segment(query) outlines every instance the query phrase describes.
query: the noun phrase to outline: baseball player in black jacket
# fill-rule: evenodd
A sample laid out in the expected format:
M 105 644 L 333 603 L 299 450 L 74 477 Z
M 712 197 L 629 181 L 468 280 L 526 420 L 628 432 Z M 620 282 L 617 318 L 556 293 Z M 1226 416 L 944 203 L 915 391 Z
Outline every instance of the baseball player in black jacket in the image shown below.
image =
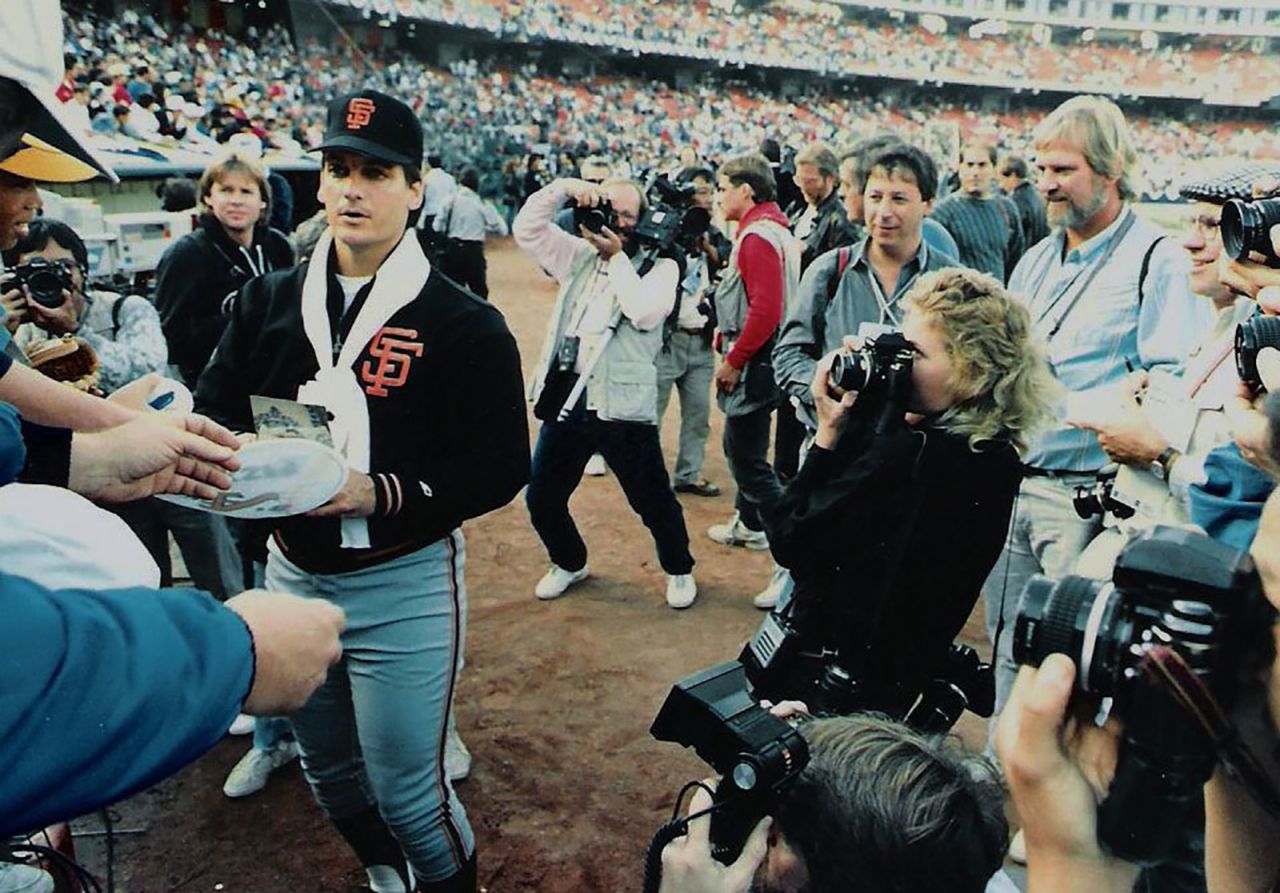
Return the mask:
M 441 753 L 465 620 L 462 522 L 508 503 L 529 478 L 529 445 L 518 351 L 500 313 L 434 270 L 405 224 L 422 200 L 422 130 L 409 106 L 382 93 L 366 90 L 337 99 L 330 105 L 320 189 L 329 227 L 306 265 L 249 282 L 236 298 L 227 330 L 200 380 L 196 400 L 207 412 L 240 430 L 251 430 L 250 395 L 286 398 L 327 407 L 334 441 L 350 465 L 345 486 L 329 502 L 305 516 L 283 519 L 273 534 L 266 573 L 268 587 L 331 600 L 348 611 L 343 658 L 310 702 L 292 717 L 306 777 L 321 805 L 361 858 L 374 891 L 472 891 L 475 887 L 474 839 L 466 815 L 445 775 Z

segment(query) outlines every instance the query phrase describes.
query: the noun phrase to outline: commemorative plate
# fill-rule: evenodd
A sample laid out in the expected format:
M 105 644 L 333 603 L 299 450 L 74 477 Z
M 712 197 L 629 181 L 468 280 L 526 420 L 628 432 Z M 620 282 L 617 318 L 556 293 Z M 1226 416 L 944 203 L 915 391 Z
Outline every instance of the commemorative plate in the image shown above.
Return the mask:
M 325 503 L 341 489 L 347 474 L 346 463 L 332 447 L 308 439 L 289 438 L 254 441 L 241 448 L 238 454 L 242 467 L 232 475 L 232 487 L 212 501 L 167 494 L 158 497 L 173 503 L 235 518 L 250 519 L 277 518 L 305 513 Z

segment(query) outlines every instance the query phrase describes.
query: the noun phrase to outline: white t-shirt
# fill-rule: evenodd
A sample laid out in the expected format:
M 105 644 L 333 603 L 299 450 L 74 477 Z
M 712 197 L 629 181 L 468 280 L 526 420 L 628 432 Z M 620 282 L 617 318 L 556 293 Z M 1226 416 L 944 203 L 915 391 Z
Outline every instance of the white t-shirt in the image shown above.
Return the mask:
M 343 315 L 349 311 L 357 293 L 362 288 L 374 278 L 373 276 L 366 276 L 354 277 L 335 274 L 338 282 L 344 293 Z

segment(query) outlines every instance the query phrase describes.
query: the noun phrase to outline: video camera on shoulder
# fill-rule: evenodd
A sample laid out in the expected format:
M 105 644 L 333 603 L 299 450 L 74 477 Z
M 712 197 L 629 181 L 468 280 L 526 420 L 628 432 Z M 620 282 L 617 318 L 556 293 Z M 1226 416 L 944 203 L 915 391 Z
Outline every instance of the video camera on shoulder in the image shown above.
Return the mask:
M 1114 699 L 1113 713 L 1124 721 L 1124 731 L 1114 778 L 1098 816 L 1098 841 L 1119 858 L 1144 865 L 1157 864 L 1169 855 L 1218 759 L 1209 732 L 1174 692 L 1196 692 L 1203 683 L 1207 704 L 1196 703 L 1198 716 L 1223 715 L 1247 680 L 1273 661 L 1275 611 L 1264 596 L 1251 558 L 1191 529 L 1157 526 L 1133 539 L 1118 556 L 1111 583 L 1073 575 L 1057 581 L 1033 576 L 1023 591 L 1014 633 L 1013 656 L 1019 663 L 1037 666 L 1051 653 L 1064 653 L 1077 664 L 1076 693 Z
M 709 837 L 714 858 L 727 865 L 736 860 L 755 825 L 771 811 L 780 793 L 793 783 L 809 761 L 808 744 L 795 727 L 761 707 L 751 695 L 743 666 L 737 661 L 727 661 L 688 676 L 675 684 L 649 729 L 655 739 L 691 747 L 721 777 L 713 798 Z M 657 890 L 662 848 L 684 828 L 678 823 L 669 823 L 655 837 L 647 857 L 645 890 Z
M 686 257 L 697 252 L 699 240 L 709 231 L 711 217 L 709 211 L 692 205 L 697 190 L 693 183 L 681 184 L 673 183 L 666 174 L 660 174 L 651 183 L 648 191 L 649 206 L 635 227 L 635 234 L 642 247 L 647 247 L 659 256 L 675 256 Z
M 861 348 L 851 353 L 837 353 L 833 359 L 828 379 L 828 387 L 847 392 L 859 392 L 859 404 L 875 406 L 880 412 L 875 431 L 882 433 L 896 420 L 900 421 L 911 393 L 914 346 L 900 332 L 887 332 L 863 341 Z
M 24 288 L 29 299 L 46 308 L 55 309 L 64 304 L 64 291 L 68 292 L 75 288 L 71 272 L 64 264 L 39 257 L 34 257 L 8 271 L 2 289 L 7 291 L 16 285 Z

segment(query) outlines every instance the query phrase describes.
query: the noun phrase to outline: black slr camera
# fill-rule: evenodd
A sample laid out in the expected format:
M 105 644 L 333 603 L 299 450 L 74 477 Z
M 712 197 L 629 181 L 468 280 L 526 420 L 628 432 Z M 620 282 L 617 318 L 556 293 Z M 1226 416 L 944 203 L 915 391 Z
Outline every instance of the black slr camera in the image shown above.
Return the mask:
M 29 298 L 44 307 L 52 309 L 59 307 L 64 303 L 64 291 L 71 291 L 74 286 L 72 275 L 68 268 L 61 263 L 37 257 L 29 260 L 10 270 L 3 288 L 4 292 L 10 290 L 15 283 L 24 287 Z
M 1134 507 L 1116 497 L 1114 491 L 1119 468 L 1118 464 L 1110 463 L 1099 470 L 1094 484 L 1077 486 L 1073 498 L 1073 508 L 1079 517 L 1086 520 L 1109 512 L 1117 518 L 1124 520 L 1133 517 L 1136 513 Z
M 1255 394 L 1267 391 L 1257 368 L 1257 358 L 1259 351 L 1266 347 L 1280 348 L 1280 317 L 1264 316 L 1254 316 L 1240 323 L 1236 328 L 1234 353 L 1238 376 Z
M 1164 860 L 1185 825 L 1216 762 L 1215 748 L 1207 733 L 1156 674 L 1154 664 L 1163 648 L 1177 653 L 1226 710 L 1243 682 L 1271 663 L 1274 649 L 1271 631 L 1276 613 L 1263 594 L 1251 558 L 1196 531 L 1159 525 L 1136 538 L 1120 553 L 1110 583 L 1072 575 L 1057 581 L 1033 576 L 1022 593 L 1012 650 L 1018 663 L 1037 666 L 1051 653 L 1067 654 L 1077 665 L 1076 692 L 1113 700 L 1113 713 L 1125 724 L 1115 775 L 1098 815 L 1099 843 L 1119 858 L 1148 866 Z
M 809 763 L 808 743 L 792 725 L 762 708 L 751 695 L 742 664 L 731 660 L 690 675 L 675 684 L 649 729 L 655 739 L 689 746 L 722 777 L 714 794 L 709 836 L 714 858 L 727 865 L 735 861 L 752 829 L 771 810 L 778 797 Z M 662 847 L 683 830 L 668 823 L 652 841 L 646 863 L 645 889 L 657 891 Z
M 867 340 L 860 349 L 852 353 L 839 353 L 834 357 L 828 379 L 829 386 L 833 389 L 859 392 L 859 404 L 872 405 L 881 411 L 875 430 L 881 434 L 896 421 L 900 421 L 912 391 L 913 345 L 899 332 L 889 332 Z
M 1221 216 L 1220 231 L 1223 247 L 1232 258 L 1239 261 L 1248 260 L 1250 252 L 1258 252 L 1264 256 L 1268 267 L 1280 267 L 1280 258 L 1273 249 L 1269 234 L 1271 227 L 1280 222 L 1280 199 L 1264 199 L 1252 201 L 1233 199 L 1224 204 Z
M 650 249 L 659 256 L 686 257 L 696 252 L 699 240 L 709 229 L 712 217 L 706 209 L 691 205 L 697 189 L 693 184 L 675 184 L 663 173 L 653 180 L 648 191 L 649 207 L 636 225 L 635 236 L 642 246 Z
M 599 234 L 606 228 L 615 233 L 619 230 L 618 222 L 616 214 L 609 199 L 602 197 L 594 207 L 589 207 L 575 204 L 573 211 L 573 223 L 576 230 L 581 227 L 592 233 Z

